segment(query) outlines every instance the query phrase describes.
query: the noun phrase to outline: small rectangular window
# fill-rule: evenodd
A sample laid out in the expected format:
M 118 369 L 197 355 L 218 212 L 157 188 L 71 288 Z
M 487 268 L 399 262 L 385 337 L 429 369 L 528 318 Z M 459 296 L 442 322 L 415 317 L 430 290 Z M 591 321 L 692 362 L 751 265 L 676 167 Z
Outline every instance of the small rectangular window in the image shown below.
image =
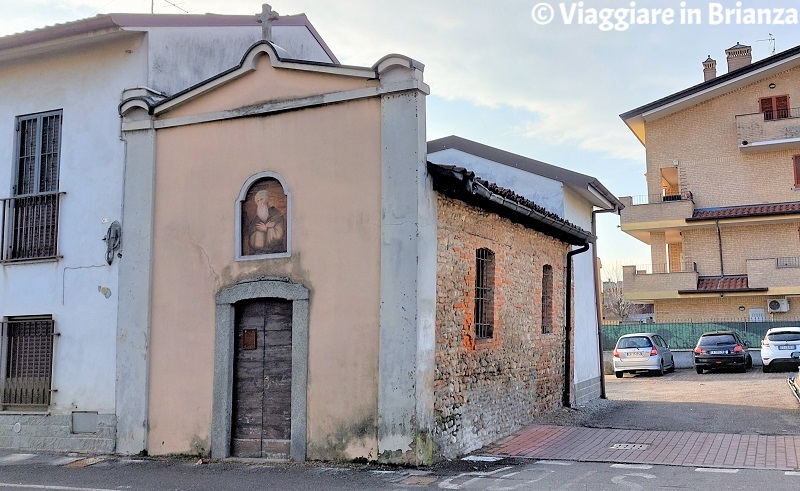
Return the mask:
M 476 250 L 476 271 L 475 294 L 475 310 L 474 314 L 475 330 L 476 340 L 493 338 L 494 307 L 494 283 L 495 255 L 491 250 L 484 248 Z
M 38 406 L 45 407 L 50 405 L 53 352 L 54 320 L 49 316 L 27 316 L 25 317 L 13 317 L 4 322 L 0 322 L 0 346 L 2 346 L 0 369 L 0 408 Z
M 552 266 L 548 265 L 543 265 L 542 282 L 542 299 L 541 303 L 542 313 L 542 334 L 548 334 L 552 332 L 553 314 L 553 273 Z

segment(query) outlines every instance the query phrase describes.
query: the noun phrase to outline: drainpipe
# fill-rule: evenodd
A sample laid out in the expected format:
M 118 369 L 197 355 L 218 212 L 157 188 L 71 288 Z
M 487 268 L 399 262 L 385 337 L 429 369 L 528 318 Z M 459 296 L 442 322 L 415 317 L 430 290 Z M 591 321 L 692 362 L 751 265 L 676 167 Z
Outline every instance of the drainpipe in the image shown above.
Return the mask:
M 572 380 L 571 375 L 571 353 L 572 347 L 571 339 L 572 317 L 572 256 L 585 252 L 589 250 L 589 242 L 587 242 L 579 249 L 573 250 L 568 252 L 566 258 L 566 286 L 565 329 L 564 372 L 564 387 L 562 399 L 562 405 L 565 407 L 571 407 L 570 398 L 571 400 L 571 393 L 570 389 Z
M 721 232 L 719 224 L 719 220 L 716 220 L 716 225 L 718 237 L 719 254 L 720 264 L 720 277 L 724 276 L 724 270 L 723 253 L 721 237 Z

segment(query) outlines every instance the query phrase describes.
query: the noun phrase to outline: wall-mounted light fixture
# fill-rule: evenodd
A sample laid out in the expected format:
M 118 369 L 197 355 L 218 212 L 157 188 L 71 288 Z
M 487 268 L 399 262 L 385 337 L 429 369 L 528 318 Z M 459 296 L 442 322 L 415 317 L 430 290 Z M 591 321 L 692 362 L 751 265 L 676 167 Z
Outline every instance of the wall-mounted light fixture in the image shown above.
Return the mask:
M 774 83 L 770 83 L 769 86 L 770 89 L 774 89 L 776 88 L 776 84 Z
M 738 309 L 740 311 L 745 311 L 745 306 L 739 306 Z

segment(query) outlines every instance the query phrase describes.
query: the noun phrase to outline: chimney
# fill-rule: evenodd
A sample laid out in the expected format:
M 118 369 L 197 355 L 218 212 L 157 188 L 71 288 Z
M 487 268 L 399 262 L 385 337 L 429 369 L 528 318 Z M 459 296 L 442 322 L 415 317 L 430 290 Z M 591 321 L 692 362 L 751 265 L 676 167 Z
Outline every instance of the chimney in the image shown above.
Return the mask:
M 751 47 L 743 45 L 737 42 L 737 44 L 725 51 L 727 56 L 728 70 L 729 73 L 740 68 L 750 65 L 752 60 Z
M 703 69 L 704 81 L 711 80 L 717 76 L 716 69 L 716 61 L 710 58 L 710 54 L 707 59 L 703 63 Z

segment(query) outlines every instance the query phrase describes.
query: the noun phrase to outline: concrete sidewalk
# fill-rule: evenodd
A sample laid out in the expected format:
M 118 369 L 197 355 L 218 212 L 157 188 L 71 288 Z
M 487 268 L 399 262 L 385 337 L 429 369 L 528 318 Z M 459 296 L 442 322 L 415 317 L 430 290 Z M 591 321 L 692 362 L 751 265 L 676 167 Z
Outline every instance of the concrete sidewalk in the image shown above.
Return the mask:
M 800 459 L 800 436 L 771 436 L 669 431 L 650 431 L 535 425 L 526 428 L 484 449 L 482 453 L 493 455 L 581 461 L 653 464 L 704 467 L 797 470 Z

